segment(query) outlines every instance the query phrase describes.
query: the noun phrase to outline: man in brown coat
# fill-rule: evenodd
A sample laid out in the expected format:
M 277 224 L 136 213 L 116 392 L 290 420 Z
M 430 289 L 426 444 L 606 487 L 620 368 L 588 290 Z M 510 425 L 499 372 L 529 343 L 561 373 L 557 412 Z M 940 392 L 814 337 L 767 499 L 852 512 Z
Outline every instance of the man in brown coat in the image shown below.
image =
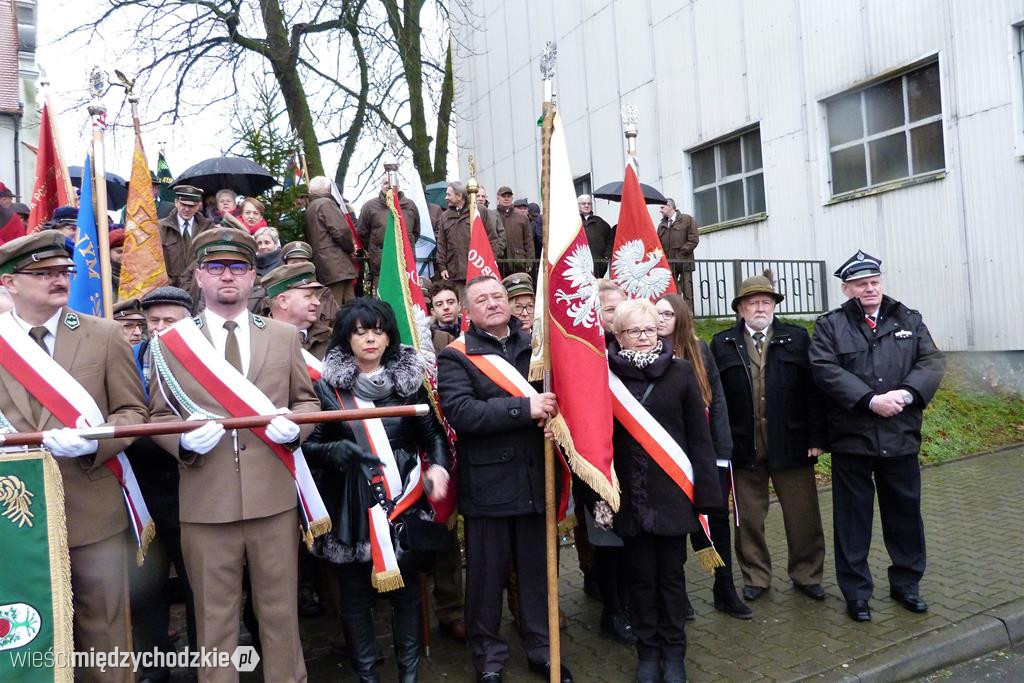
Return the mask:
M 505 258 L 507 244 L 504 226 L 500 219 L 499 213 L 494 209 L 490 208 L 490 204 L 487 191 L 485 187 L 481 185 L 477 190 L 477 211 L 486 226 L 490 225 L 494 226 L 495 238 L 491 240 L 491 246 L 496 260 L 500 261 Z
M 367 201 L 360 211 L 357 224 L 357 232 L 367 256 L 367 271 L 364 277 L 364 291 L 374 291 L 379 276 L 382 248 L 390 213 L 387 203 L 387 193 L 391 186 L 386 174 L 381 181 L 381 189 L 379 195 Z M 394 190 L 398 191 L 399 203 L 411 244 L 415 246 L 420 234 L 420 220 L 415 204 L 395 186 Z
M 307 239 L 313 251 L 313 260 L 319 280 L 330 289 L 340 306 L 355 298 L 354 286 L 358 271 L 351 258 L 355 250 L 352 232 L 341 209 L 331 194 L 331 181 L 323 175 L 310 179 L 309 189 L 310 199 L 305 215 Z
M 454 281 L 460 288 L 465 285 L 470 237 L 469 208 L 469 199 L 465 184 L 459 181 L 450 182 L 446 192 L 447 210 L 443 212 L 434 232 L 437 240 L 436 262 L 437 270 L 441 279 Z M 482 216 L 488 238 L 493 246 L 498 239 L 494 224 Z
M 699 242 L 698 226 L 692 216 L 678 211 L 674 201 L 671 197 L 661 209 L 662 219 L 658 227 L 658 235 L 666 257 L 669 261 L 680 292 L 684 295 L 692 311 L 694 305 L 693 294 L 692 273 L 695 269 L 694 252 Z
M 498 191 L 498 206 L 497 211 L 504 228 L 506 242 L 505 259 L 501 264 L 501 271 L 506 276 L 518 272 L 531 270 L 533 264 L 529 262 L 535 257 L 532 227 L 527 213 L 514 210 L 514 196 L 510 187 L 502 186 Z
M 128 517 L 118 480 L 105 464 L 130 444 L 133 439 L 86 440 L 72 433 L 32 393 L 39 387 L 25 385 L 0 366 L 0 412 L 17 432 L 44 431 L 48 434 L 43 444 L 55 458 L 62 476 L 73 595 L 75 650 L 131 652 L 127 608 Z M 72 261 L 64 245 L 64 235 L 55 231 L 43 231 L 11 240 L 0 247 L 0 284 L 7 289 L 15 307 L 0 316 L 0 325 L 38 345 L 75 379 L 93 400 L 108 425 L 144 424 L 148 414 L 134 359 L 117 323 L 74 312 L 66 307 Z M 96 670 L 83 671 L 85 680 L 133 681 L 130 668 L 108 668 L 105 675 Z M 13 557 L 17 549 L 10 548 L 5 551 Z
M 199 212 L 202 207 L 203 193 L 199 188 L 187 185 L 179 185 L 174 188 L 175 194 L 174 210 L 158 222 L 166 269 L 169 280 L 168 284 L 186 290 L 195 300 L 196 296 L 195 283 L 193 277 L 195 266 L 191 244 L 195 237 L 212 226 L 212 222 Z
M 224 428 L 217 422 L 209 422 L 187 434 L 155 437 L 156 443 L 182 461 L 179 487 L 182 549 L 194 595 L 199 647 L 231 652 L 238 644 L 243 568 L 248 567 L 256 611 L 265 628 L 260 630 L 265 681 L 305 681 L 306 674 L 299 635 L 297 605 L 297 517 L 295 480 L 270 444 L 251 430 L 240 430 L 225 438 Z M 203 234 L 194 244 L 199 265 L 195 277 L 208 305 L 200 316 L 182 321 L 153 341 L 154 358 L 162 354 L 150 381 L 152 422 L 199 419 L 230 412 L 212 394 L 219 389 L 205 387 L 164 344 L 167 333 L 192 324 L 213 348 L 203 349 L 220 357 L 241 372 L 276 409 L 299 413 L 319 410 L 294 327 L 250 314 L 245 305 L 255 280 L 255 240 L 243 231 L 220 227 Z M 313 424 L 301 427 L 279 414 L 266 429 L 266 439 L 291 451 L 312 430 Z M 201 669 L 200 681 L 238 681 L 238 671 L 232 667 Z

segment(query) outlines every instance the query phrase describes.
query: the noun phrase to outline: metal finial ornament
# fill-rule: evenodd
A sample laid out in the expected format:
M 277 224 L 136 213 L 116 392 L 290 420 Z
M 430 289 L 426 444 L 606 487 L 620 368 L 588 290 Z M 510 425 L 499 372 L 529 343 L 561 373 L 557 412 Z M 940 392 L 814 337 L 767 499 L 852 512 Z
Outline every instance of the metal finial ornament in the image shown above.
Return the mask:
M 555 66 L 557 58 L 557 44 L 553 41 L 547 41 L 540 61 L 540 69 L 543 80 L 548 81 L 553 79 L 555 70 Z
M 621 110 L 621 118 L 623 125 L 623 129 L 627 144 L 627 153 L 631 157 L 636 157 L 636 138 L 638 133 L 639 111 L 635 105 L 628 104 Z
M 386 135 L 386 148 L 393 161 L 396 163 L 401 152 L 401 143 L 395 130 L 389 128 Z
M 105 93 L 108 87 L 108 75 L 98 65 L 92 67 L 88 76 L 89 84 L 89 91 L 92 99 L 99 100 Z

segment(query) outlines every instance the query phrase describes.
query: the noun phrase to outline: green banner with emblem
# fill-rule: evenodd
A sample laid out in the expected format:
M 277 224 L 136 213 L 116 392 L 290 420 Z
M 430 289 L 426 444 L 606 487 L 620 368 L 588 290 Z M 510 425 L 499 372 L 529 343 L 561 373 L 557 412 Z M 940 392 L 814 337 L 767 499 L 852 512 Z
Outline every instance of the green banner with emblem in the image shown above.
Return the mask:
M 62 479 L 57 465 L 51 456 L 43 450 L 22 450 L 13 452 L 0 452 L 0 682 L 72 681 L 72 601 Z

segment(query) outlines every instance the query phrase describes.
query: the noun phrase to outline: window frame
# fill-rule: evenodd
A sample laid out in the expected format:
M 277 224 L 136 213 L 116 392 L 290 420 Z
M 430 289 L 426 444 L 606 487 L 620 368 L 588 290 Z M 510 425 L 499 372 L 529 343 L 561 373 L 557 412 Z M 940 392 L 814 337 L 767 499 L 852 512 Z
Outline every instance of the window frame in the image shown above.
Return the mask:
M 948 156 L 946 148 L 945 110 L 942 61 L 938 52 L 909 64 L 883 73 L 869 80 L 823 98 L 819 102 L 822 114 L 825 151 L 827 198 L 826 203 L 837 202 L 942 177 L 948 172 Z M 903 124 L 874 133 L 868 133 L 866 94 L 872 88 L 896 80 L 900 81 L 903 110 Z M 905 143 L 908 176 L 872 183 L 870 144 L 875 141 L 896 135 L 903 134 Z M 910 105 L 908 89 L 908 75 L 934 64 L 938 71 L 940 113 L 910 122 Z M 831 144 L 828 109 L 830 103 L 855 94 L 859 95 L 859 109 L 863 134 L 856 139 L 837 144 Z M 941 168 L 914 172 L 913 139 L 910 131 L 930 125 L 939 122 L 942 133 L 943 163 Z M 858 147 L 863 148 L 866 185 L 838 193 L 834 191 L 833 153 Z
M 1016 159 L 1024 161 L 1024 18 L 1010 24 L 1008 47 L 1008 55 L 1012 66 L 1010 73 L 1011 108 L 1013 120 L 1014 154 Z
M 686 150 L 689 167 L 690 194 L 694 215 L 700 226 L 700 232 L 711 232 L 726 228 L 765 220 L 768 215 L 768 205 L 767 188 L 764 182 L 764 148 L 760 121 L 753 123 Z M 720 188 L 740 180 L 743 191 L 744 215 L 722 221 L 722 200 Z M 715 181 L 697 186 L 695 177 L 694 156 L 709 149 L 714 149 Z M 697 194 L 715 188 L 718 221 L 704 225 L 700 223 L 697 213 Z M 740 148 L 740 172 L 722 176 L 724 169 L 721 150 L 724 145 L 737 140 Z M 747 179 L 757 175 L 762 175 L 762 187 L 764 191 L 764 210 L 750 212 L 750 198 L 747 186 Z M 761 165 L 753 170 L 746 170 L 747 160 L 747 147 L 744 143 L 744 137 L 754 132 L 758 133 L 761 156 Z

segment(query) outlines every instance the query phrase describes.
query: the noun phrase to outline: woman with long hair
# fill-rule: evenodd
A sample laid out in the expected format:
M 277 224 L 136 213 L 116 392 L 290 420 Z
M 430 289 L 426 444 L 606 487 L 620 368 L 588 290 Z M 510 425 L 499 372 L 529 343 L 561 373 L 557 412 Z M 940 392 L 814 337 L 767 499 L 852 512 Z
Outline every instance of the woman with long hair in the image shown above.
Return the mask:
M 696 335 L 693 318 L 688 304 L 683 296 L 676 294 L 664 295 L 657 303 L 659 337 L 670 340 L 675 357 L 688 360 L 693 365 L 707 411 L 716 458 L 718 475 L 723 496 L 721 509 L 708 515 L 711 539 L 725 566 L 715 568 L 713 595 L 715 609 L 744 620 L 752 619 L 752 610 L 742 600 L 736 590 L 733 577 L 728 501 L 730 488 L 730 461 L 733 447 L 725 396 L 716 363 L 708 345 Z M 694 551 L 707 546 L 708 538 L 701 532 L 690 536 Z M 692 607 L 688 607 L 688 618 L 692 618 Z
M 439 539 L 448 539 L 447 528 L 435 522 L 427 498 L 438 499 L 446 495 L 451 461 L 443 429 L 432 411 L 426 415 L 319 424 L 303 448 L 311 463 L 323 471 L 318 485 L 332 522 L 332 531 L 316 540 L 314 554 L 336 566 L 339 581 L 342 625 L 350 651 L 352 665 L 362 683 L 379 681 L 372 609 L 379 591 L 391 601 L 394 643 L 400 683 L 413 683 L 418 675 L 421 624 L 418 573 L 428 567 Z M 324 409 L 422 404 L 429 402 L 424 383 L 425 360 L 414 348 L 401 345 L 395 316 L 389 304 L 373 298 L 359 298 L 339 311 L 330 345 L 324 359 L 322 376 L 314 386 Z M 423 452 L 430 466 L 424 471 L 419 453 Z

